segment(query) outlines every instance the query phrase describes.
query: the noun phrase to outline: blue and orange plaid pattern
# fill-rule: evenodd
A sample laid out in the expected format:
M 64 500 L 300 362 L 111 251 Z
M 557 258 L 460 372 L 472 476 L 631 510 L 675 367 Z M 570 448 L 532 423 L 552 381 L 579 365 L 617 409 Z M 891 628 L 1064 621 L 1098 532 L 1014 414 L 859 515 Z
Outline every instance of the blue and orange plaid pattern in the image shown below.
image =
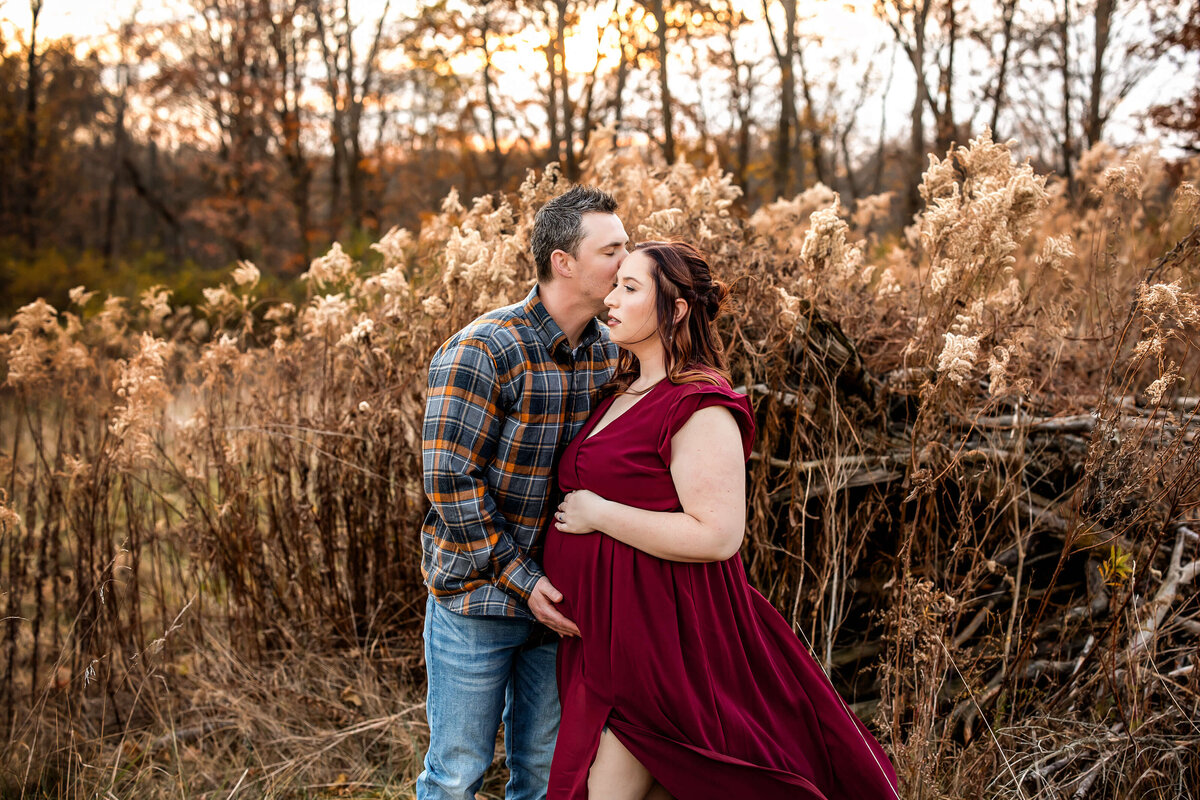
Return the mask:
M 429 368 L 429 390 L 423 426 L 424 489 L 432 505 L 422 525 L 423 575 L 432 595 L 445 607 L 460 614 L 532 618 L 526 603 L 540 576 L 541 536 L 548 522 L 558 456 L 587 419 L 600 387 L 611 379 L 617 351 L 595 319 L 590 322 L 579 345 L 572 353 L 567 338 L 542 304 L 536 285 L 523 302 L 485 314 L 454 335 L 435 353 Z

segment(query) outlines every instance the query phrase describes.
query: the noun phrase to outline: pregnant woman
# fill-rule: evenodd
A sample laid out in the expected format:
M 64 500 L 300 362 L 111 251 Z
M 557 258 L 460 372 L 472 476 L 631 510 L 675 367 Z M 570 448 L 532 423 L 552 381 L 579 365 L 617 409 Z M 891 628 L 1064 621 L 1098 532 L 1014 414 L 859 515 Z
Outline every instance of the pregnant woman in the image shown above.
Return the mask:
M 558 471 L 561 488 L 568 492 L 547 535 L 543 567 L 563 596 L 562 610 L 577 623 L 582 637 L 562 640 L 557 658 L 562 717 L 550 778 L 549 798 L 607 800 L 742 798 L 885 800 L 898 797 L 896 774 L 880 746 L 840 699 L 810 654 L 769 601 L 748 585 L 738 552 L 745 527 L 745 464 L 755 429 L 748 399 L 729 388 L 724 352 L 712 324 L 728 289 L 712 279 L 705 259 L 688 244 L 644 243 L 625 259 L 607 301 L 611 337 L 622 349 L 612 391 L 565 451 Z

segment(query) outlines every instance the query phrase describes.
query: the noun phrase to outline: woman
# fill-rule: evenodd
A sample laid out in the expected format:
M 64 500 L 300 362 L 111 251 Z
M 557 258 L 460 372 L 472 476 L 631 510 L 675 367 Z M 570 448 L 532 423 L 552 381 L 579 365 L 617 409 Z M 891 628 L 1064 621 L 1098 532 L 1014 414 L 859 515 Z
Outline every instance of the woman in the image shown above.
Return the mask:
M 835 693 L 826 677 L 777 611 L 748 584 L 738 553 L 745 524 L 745 464 L 754 432 L 749 400 L 729 387 L 724 353 L 712 323 L 727 293 L 696 249 L 686 244 L 644 243 L 624 260 L 607 300 L 611 337 L 622 349 L 612 395 L 602 402 L 562 456 L 558 481 L 567 494 L 548 533 L 544 558 L 546 573 L 564 596 L 561 608 L 580 627 L 581 637 L 560 642 L 558 672 L 562 717 L 550 780 L 550 799 L 639 800 L 646 798 L 847 798 L 879 800 L 896 797 L 896 775 L 881 748 Z

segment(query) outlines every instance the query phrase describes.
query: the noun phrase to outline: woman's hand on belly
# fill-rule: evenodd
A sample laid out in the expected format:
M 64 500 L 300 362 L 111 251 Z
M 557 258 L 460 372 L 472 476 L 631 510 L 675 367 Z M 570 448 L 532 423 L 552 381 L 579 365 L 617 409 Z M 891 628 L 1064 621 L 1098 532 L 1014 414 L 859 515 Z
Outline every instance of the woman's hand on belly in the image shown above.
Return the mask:
M 558 507 L 555 516 L 556 526 L 559 531 L 570 534 L 582 534 L 594 532 L 598 529 L 596 522 L 602 505 L 608 501 L 588 490 L 577 490 L 568 493 Z

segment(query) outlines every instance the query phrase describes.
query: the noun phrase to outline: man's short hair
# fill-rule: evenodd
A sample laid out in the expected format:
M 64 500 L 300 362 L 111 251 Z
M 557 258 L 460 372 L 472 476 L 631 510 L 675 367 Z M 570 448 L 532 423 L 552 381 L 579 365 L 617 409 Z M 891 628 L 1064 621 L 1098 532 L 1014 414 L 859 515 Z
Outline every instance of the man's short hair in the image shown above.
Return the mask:
M 549 201 L 536 213 L 531 240 L 531 247 L 535 260 L 538 282 L 547 282 L 552 279 L 551 254 L 556 250 L 561 250 L 575 256 L 583 237 L 582 218 L 585 213 L 596 212 L 614 214 L 618 204 L 610 194 L 591 186 L 578 185 Z

